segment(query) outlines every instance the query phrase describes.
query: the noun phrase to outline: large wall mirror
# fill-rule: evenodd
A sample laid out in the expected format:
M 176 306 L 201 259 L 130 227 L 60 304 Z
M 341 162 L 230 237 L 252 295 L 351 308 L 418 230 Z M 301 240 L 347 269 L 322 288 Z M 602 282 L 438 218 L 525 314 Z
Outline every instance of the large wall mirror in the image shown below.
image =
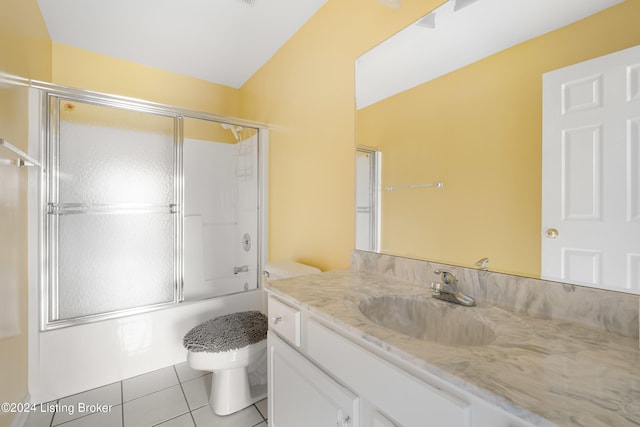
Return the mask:
M 621 119 L 625 126 L 624 157 L 605 167 L 596 162 L 602 155 L 598 148 L 609 140 L 597 141 L 569 132 L 573 138 L 566 147 L 591 162 L 588 168 L 565 162 L 572 168 L 555 182 L 543 175 L 543 121 L 543 110 L 560 108 L 561 100 L 543 102 L 543 80 L 553 71 L 640 46 L 640 0 L 450 0 L 356 60 L 356 143 L 361 149 L 358 158 L 375 155 L 376 162 L 356 162 L 356 193 L 376 191 L 376 216 L 364 215 L 360 205 L 355 220 L 377 221 L 380 226 L 357 226 L 356 248 L 449 264 L 630 292 L 640 293 L 640 214 L 640 175 L 636 167 L 640 162 L 640 65 L 626 66 L 625 80 L 633 92 L 627 97 L 634 110 Z M 567 234 L 560 225 L 543 223 L 543 188 L 566 190 L 566 179 L 581 180 L 581 171 L 588 170 L 594 185 L 609 180 L 608 171 L 612 168 L 625 179 L 612 191 L 634 206 L 612 208 L 608 198 L 592 202 L 604 207 L 598 218 L 581 217 L 580 222 L 597 227 L 601 218 L 616 210 L 630 213 L 619 221 L 632 244 L 623 257 L 625 274 L 612 279 L 592 264 L 609 256 L 598 246 L 588 248 L 593 257 L 576 256 L 571 260 L 574 272 L 585 272 L 574 281 L 565 270 L 557 274 L 546 271 L 543 253 L 546 244 L 560 242 L 566 256 L 571 245 L 561 242 Z M 559 82 L 558 87 L 580 104 L 601 96 L 602 87 L 595 83 L 576 87 Z M 359 178 L 373 176 L 380 178 L 363 183 Z M 593 227 L 579 234 L 596 236 Z M 378 230 L 374 237 L 361 230 Z M 578 145 L 580 138 L 593 144 Z M 640 64 L 640 53 L 631 56 Z M 371 172 L 372 164 L 381 170 Z M 588 127 L 575 124 L 576 130 Z

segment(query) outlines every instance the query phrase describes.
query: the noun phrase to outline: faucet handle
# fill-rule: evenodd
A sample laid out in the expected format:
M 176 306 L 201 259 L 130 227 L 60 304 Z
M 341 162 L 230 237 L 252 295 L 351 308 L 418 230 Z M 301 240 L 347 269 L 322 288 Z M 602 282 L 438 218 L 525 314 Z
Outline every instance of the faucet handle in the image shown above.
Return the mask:
M 445 284 L 452 285 L 457 283 L 457 279 L 454 273 L 450 271 L 446 270 L 435 269 L 434 272 L 436 274 L 440 274 L 442 275 L 442 279 Z
M 431 282 L 430 288 L 436 293 L 442 293 L 455 294 L 459 291 L 453 286 L 449 284 L 436 282 Z
M 482 258 L 475 263 L 476 266 L 480 267 L 480 269 L 484 271 L 488 271 L 488 267 L 485 265 L 490 261 L 488 257 L 483 257 L 485 258 Z

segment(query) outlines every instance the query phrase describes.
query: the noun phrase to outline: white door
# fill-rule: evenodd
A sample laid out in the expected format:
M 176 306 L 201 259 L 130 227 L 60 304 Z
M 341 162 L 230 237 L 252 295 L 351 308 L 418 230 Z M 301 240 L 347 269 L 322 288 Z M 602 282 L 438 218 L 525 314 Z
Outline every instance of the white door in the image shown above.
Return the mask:
M 632 48 L 547 73 L 543 77 L 542 277 L 587 285 L 640 292 L 640 46 Z

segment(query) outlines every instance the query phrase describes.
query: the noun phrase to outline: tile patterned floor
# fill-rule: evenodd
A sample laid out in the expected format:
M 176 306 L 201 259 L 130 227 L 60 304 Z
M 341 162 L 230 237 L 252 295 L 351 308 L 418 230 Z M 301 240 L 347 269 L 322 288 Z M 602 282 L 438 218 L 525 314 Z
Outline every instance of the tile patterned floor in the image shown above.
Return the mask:
M 41 409 L 30 414 L 26 426 L 31 427 L 165 427 L 267 427 L 267 400 L 265 399 L 237 413 L 224 417 L 216 415 L 208 404 L 211 377 L 211 373 L 193 370 L 187 364 L 183 363 L 54 401 L 42 405 Z

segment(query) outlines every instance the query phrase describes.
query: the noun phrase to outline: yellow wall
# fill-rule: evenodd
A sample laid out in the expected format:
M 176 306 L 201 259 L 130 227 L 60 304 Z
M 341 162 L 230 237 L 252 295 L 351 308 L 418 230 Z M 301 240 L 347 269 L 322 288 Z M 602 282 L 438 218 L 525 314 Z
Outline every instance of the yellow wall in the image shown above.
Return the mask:
M 361 110 L 357 114 L 358 143 L 379 147 L 383 154 L 383 186 L 410 184 L 443 180 L 446 186 L 441 190 L 427 189 L 382 193 L 383 249 L 391 253 L 469 265 L 482 257 L 490 257 L 492 270 L 537 276 L 540 272 L 542 98 L 542 73 L 615 51 L 640 44 L 640 0 L 629 0 L 621 4 L 570 26 L 514 47 L 503 52 Z
M 146 66 L 58 43 L 53 43 L 52 78 L 53 83 L 101 92 L 136 98 L 203 112 L 229 116 L 239 116 L 239 90 L 183 75 Z
M 269 123 L 275 127 L 270 135 L 269 232 L 269 253 L 271 259 L 292 259 L 312 264 L 324 270 L 348 267 L 350 251 L 354 248 L 354 143 L 355 137 L 354 64 L 357 57 L 437 5 L 438 1 L 403 0 L 401 10 L 391 10 L 372 0 L 329 0 L 276 54 L 241 89 L 241 113 L 248 118 Z
M 27 239 L 26 170 L 20 170 L 13 166 L 0 166 L 0 398 L 0 402 L 21 402 L 27 394 L 28 375 L 27 370 L 28 351 L 27 340 Z M 51 46 L 47 31 L 35 0 L 0 0 L 0 73 L 44 80 L 50 79 L 51 69 Z M 0 83 L 0 136 L 25 152 L 27 148 L 27 88 Z M 8 426 L 15 415 L 0 412 L 0 426 Z
M 51 74 L 51 44 L 46 26 L 39 10 L 37 0 L 0 0 L 0 72 L 28 78 L 49 81 Z

